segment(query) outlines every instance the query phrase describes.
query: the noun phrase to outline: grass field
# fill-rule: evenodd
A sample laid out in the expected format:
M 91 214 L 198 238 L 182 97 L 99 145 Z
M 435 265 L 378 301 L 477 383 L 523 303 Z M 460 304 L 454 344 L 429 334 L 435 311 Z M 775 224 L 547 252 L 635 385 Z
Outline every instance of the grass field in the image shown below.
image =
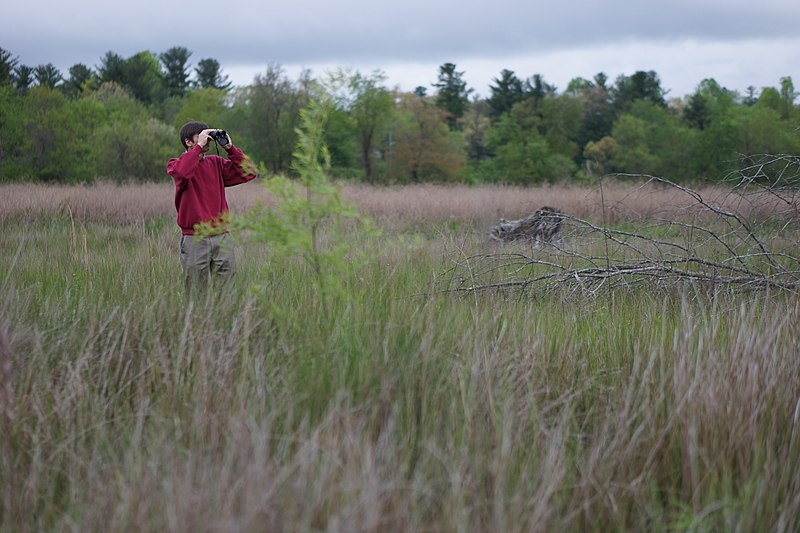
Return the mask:
M 420 186 L 394 189 L 347 186 L 344 192 L 377 222 L 383 237 L 351 234 L 352 246 L 369 251 L 367 264 L 342 273 L 349 293 L 323 310 L 302 261 L 274 258 L 266 246 L 240 241 L 236 282 L 229 290 L 190 299 L 183 293 L 171 185 L 67 187 L 0 186 L 0 250 L 7 266 L 0 280 L 1 530 L 6 531 L 282 531 L 797 531 L 800 527 L 800 299 L 794 293 L 709 291 L 690 285 L 654 290 L 642 288 L 583 297 L 556 291 L 443 293 L 436 281 L 454 262 L 487 249 L 486 232 L 500 218 L 518 218 L 545 204 L 597 222 L 632 225 L 641 216 L 667 216 L 687 210 L 676 191 L 616 184 L 597 189 Z M 244 210 L 264 194 L 254 183 L 229 190 L 233 210 Z M 733 205 L 754 218 L 772 208 L 767 202 Z

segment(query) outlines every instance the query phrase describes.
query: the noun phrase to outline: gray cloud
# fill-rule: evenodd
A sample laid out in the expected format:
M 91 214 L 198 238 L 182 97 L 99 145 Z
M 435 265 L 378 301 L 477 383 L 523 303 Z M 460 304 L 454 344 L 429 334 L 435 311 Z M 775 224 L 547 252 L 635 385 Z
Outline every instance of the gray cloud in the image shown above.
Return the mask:
M 208 1 L 117 4 L 88 0 L 73 3 L 39 0 L 6 5 L 2 47 L 20 57 L 21 63 L 31 65 L 52 62 L 64 71 L 77 61 L 96 67 L 107 50 L 126 57 L 144 49 L 158 53 L 178 44 L 193 51 L 192 62 L 211 56 L 224 66 L 265 65 L 270 61 L 286 65 L 339 64 L 365 64 L 382 65 L 494 59 L 499 73 L 507 58 L 603 48 L 616 44 L 627 47 L 632 42 L 669 44 L 687 40 L 737 44 L 742 42 L 798 37 L 796 25 L 800 17 L 800 3 L 793 0 L 763 0 L 758 3 L 740 0 L 694 0 L 660 1 L 586 0 L 575 2 L 500 0 L 478 4 L 417 0 L 383 3 L 361 0 L 341 0 L 337 3 L 302 0 L 272 6 L 257 0 L 243 0 L 226 4 Z M 674 60 L 692 62 L 690 56 Z

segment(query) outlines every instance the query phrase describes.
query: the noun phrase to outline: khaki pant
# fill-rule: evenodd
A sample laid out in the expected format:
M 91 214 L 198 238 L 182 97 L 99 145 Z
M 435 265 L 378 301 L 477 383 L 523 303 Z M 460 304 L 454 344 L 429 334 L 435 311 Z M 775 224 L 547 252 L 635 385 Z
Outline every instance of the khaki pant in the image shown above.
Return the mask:
M 192 235 L 182 235 L 180 242 L 180 261 L 188 288 L 192 285 L 203 287 L 207 286 L 212 276 L 218 276 L 221 282 L 225 282 L 231 279 L 235 270 L 235 259 L 232 239 L 227 232 L 223 234 L 203 237 Z

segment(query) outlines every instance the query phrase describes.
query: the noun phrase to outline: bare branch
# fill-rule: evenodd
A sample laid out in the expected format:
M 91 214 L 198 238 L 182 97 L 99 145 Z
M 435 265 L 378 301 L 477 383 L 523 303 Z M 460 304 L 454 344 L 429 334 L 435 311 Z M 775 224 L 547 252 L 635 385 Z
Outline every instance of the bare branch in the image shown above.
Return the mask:
M 551 208 L 544 208 L 523 219 L 515 221 L 502 220 L 491 232 L 490 240 L 512 243 L 502 245 L 506 250 L 465 255 L 446 272 L 444 291 L 467 292 L 508 289 L 567 290 L 577 293 L 596 294 L 602 287 L 608 290 L 641 286 L 661 288 L 688 282 L 732 290 L 754 290 L 773 289 L 797 292 L 800 288 L 800 219 L 798 215 L 798 194 L 800 158 L 793 156 L 752 156 L 739 173 L 739 180 L 726 197 L 716 199 L 706 198 L 703 193 L 660 177 L 636 175 L 645 180 L 643 187 L 654 183 L 675 189 L 690 199 L 690 205 L 673 211 L 671 218 L 630 219 L 612 228 L 572 216 Z M 557 229 L 542 239 L 542 222 L 545 214 L 558 222 Z

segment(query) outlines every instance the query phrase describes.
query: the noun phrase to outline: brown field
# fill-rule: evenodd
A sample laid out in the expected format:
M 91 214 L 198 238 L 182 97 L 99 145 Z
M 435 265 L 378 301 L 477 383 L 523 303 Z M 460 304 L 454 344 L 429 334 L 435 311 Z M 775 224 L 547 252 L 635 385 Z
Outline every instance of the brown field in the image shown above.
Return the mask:
M 557 207 L 572 216 L 589 220 L 612 222 L 619 219 L 668 218 L 698 208 L 695 199 L 678 189 L 656 184 L 639 184 L 608 182 L 602 187 L 573 187 L 561 185 L 529 187 L 490 185 L 475 187 L 463 185 L 415 185 L 391 187 L 356 184 L 343 184 L 343 194 L 377 220 L 386 223 L 424 223 L 440 220 L 458 220 L 483 225 L 494 224 L 501 218 L 512 219 L 521 218 L 543 206 Z M 0 220 L 10 216 L 34 217 L 43 214 L 67 214 L 78 220 L 130 223 L 162 216 L 174 217 L 173 184 L 166 182 L 120 185 L 103 182 L 87 186 L 53 186 L 29 184 L 0 185 Z M 707 201 L 750 217 L 765 216 L 790 207 L 797 211 L 796 199 L 789 204 L 772 195 L 755 193 L 745 196 L 733 194 L 728 187 L 714 186 L 697 189 Z M 241 211 L 259 202 L 270 202 L 269 194 L 255 183 L 227 189 L 228 199 L 232 210 Z
M 431 291 L 454 264 L 466 266 L 472 284 L 482 263 L 464 253 L 495 248 L 460 237 L 504 218 L 519 218 L 546 204 L 574 216 L 609 223 L 621 235 L 632 227 L 666 238 L 689 239 L 685 252 L 699 258 L 704 249 L 685 223 L 665 228 L 628 219 L 692 216 L 724 230 L 703 236 L 711 251 L 738 253 L 736 260 L 705 253 L 706 262 L 772 280 L 799 275 L 797 228 L 764 218 L 758 240 L 778 247 L 767 265 L 750 232 L 713 218 L 680 189 L 606 182 L 603 189 L 570 187 L 438 186 L 374 187 L 346 184 L 343 192 L 395 236 L 417 232 L 412 239 L 377 239 L 355 231 L 346 242 L 367 250 L 368 261 L 338 262 L 336 273 L 348 289 L 326 299 L 309 261 L 259 242 L 243 242 L 234 286 L 194 297 L 184 291 L 178 260 L 172 184 L 71 186 L 0 185 L 0 249 L 9 260 L 0 290 L 0 531 L 508 531 L 800 531 L 800 298 L 795 287 L 781 292 L 766 283 L 738 293 L 718 284 L 663 282 L 682 267 L 691 274 L 701 268 L 670 263 L 670 270 L 618 290 L 593 290 L 565 282 L 547 291 L 541 282 L 524 292 Z M 797 210 L 797 201 L 763 193 L 743 196 L 717 186 L 701 190 L 705 199 L 750 217 Z M 604 238 L 579 248 L 563 248 L 564 271 L 588 259 L 598 269 L 647 245 L 613 249 Z M 235 212 L 270 198 L 257 183 L 229 189 Z M 526 258 L 553 261 L 557 254 L 538 249 Z M 510 264 L 508 270 L 525 277 L 542 271 Z

